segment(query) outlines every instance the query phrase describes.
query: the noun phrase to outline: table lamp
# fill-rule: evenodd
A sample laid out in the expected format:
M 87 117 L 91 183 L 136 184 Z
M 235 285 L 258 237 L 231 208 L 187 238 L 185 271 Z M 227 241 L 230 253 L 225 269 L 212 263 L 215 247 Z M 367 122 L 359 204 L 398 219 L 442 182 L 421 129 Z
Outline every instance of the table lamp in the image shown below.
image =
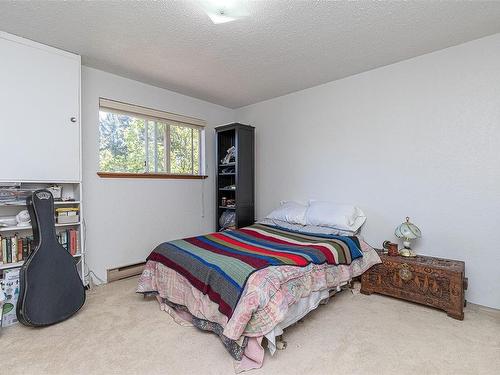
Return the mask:
M 403 239 L 404 248 L 400 250 L 400 255 L 407 257 L 415 257 L 416 253 L 411 249 L 410 245 L 410 241 L 416 239 L 421 238 L 421 232 L 419 228 L 414 224 L 409 221 L 409 217 L 406 217 L 406 221 L 399 225 L 395 230 L 395 234 L 397 238 Z

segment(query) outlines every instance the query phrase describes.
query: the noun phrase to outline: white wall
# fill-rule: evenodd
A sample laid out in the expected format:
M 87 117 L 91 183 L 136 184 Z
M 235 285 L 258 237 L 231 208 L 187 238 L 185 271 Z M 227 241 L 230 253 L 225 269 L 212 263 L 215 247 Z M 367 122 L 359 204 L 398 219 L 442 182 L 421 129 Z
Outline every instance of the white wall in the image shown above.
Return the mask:
M 392 231 L 408 214 L 422 230 L 424 236 L 413 248 L 422 253 L 465 260 L 469 286 L 467 297 L 471 302 L 500 308 L 500 251 L 496 246 L 496 224 L 500 219 L 500 34 L 492 36 L 233 111 L 229 109 L 86 67 L 82 70 L 83 171 L 87 232 L 87 263 L 103 279 L 107 268 L 142 261 L 156 244 L 167 240 L 211 231 L 214 225 L 213 126 L 236 120 L 256 126 L 256 196 L 258 217 L 262 217 L 283 199 L 300 199 L 317 198 L 358 204 L 367 212 L 368 220 L 362 233 L 373 246 L 379 246 L 384 239 L 396 240 Z M 97 176 L 99 135 L 98 126 L 98 97 L 104 97 L 200 118 L 207 120 L 207 158 L 209 178 L 203 182 L 199 180 L 102 179 Z M 202 217 L 202 188 L 205 194 L 204 217 Z
M 215 225 L 214 194 L 214 144 L 213 127 L 233 121 L 234 111 L 223 107 L 90 68 L 83 67 L 82 74 L 83 183 L 87 246 L 87 261 L 89 266 L 100 278 L 105 279 L 106 269 L 137 262 L 144 261 L 154 246 L 162 242 L 185 236 L 196 235 L 212 231 Z M 206 141 L 207 171 L 209 178 L 205 180 L 102 179 L 97 176 L 99 161 L 98 101 L 100 96 L 107 98 L 207 120 Z M 202 205 L 202 190 L 204 194 L 204 209 Z
M 316 198 L 356 204 L 365 209 L 368 219 L 362 233 L 372 245 L 380 247 L 384 239 L 396 240 L 393 234 L 394 228 L 408 215 L 422 230 L 423 238 L 413 246 L 420 253 L 465 260 L 469 283 L 468 300 L 500 309 L 500 250 L 497 244 L 500 220 L 500 33 L 492 36 L 312 88 L 236 110 L 236 121 L 256 126 L 256 196 L 258 217 L 262 217 L 283 199 L 301 199 Z

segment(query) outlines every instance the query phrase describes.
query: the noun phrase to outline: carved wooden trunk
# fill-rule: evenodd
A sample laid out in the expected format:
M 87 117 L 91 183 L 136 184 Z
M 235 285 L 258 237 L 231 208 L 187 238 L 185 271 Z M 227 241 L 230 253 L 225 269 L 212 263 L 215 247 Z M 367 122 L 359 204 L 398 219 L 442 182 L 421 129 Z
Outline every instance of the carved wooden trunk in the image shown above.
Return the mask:
M 467 278 L 465 278 L 465 262 L 424 256 L 418 256 L 414 258 L 409 258 L 398 256 L 392 256 L 379 252 L 381 259 L 383 263 L 374 266 L 362 275 L 361 293 L 366 294 L 379 293 L 434 307 L 446 311 L 448 315 L 456 319 L 463 320 L 463 308 L 465 304 L 464 290 L 467 289 Z

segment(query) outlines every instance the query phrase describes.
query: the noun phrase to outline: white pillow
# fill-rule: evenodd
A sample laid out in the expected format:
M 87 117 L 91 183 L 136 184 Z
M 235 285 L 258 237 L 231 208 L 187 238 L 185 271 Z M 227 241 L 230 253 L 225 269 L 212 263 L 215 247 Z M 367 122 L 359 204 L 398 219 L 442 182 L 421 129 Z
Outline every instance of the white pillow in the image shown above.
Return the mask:
M 306 221 L 305 221 L 307 206 L 297 202 L 291 201 L 283 201 L 279 207 L 266 216 L 267 219 L 270 219 L 284 221 L 289 223 L 305 225 Z
M 366 217 L 362 211 L 357 207 L 349 205 L 337 204 L 332 202 L 320 201 L 310 201 L 309 204 L 306 215 L 306 224 L 310 225 L 328 227 L 355 232 L 361 227 L 366 220 Z
M 359 233 L 348 230 L 344 230 L 328 227 L 322 227 L 318 226 L 308 225 L 295 224 L 284 221 L 265 218 L 257 222 L 266 225 L 274 226 L 289 230 L 296 232 L 304 233 L 313 235 L 316 234 L 327 235 L 350 236 L 354 236 Z

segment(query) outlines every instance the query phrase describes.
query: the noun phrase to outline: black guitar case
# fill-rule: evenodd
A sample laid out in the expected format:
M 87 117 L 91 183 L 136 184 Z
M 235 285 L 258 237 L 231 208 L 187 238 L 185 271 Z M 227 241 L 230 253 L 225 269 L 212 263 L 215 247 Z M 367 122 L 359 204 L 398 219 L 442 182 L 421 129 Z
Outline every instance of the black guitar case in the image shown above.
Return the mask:
M 57 323 L 67 319 L 76 313 L 83 305 L 85 301 L 85 289 L 78 273 L 74 257 L 57 242 L 55 227 L 54 203 L 52 194 L 46 190 L 38 190 L 26 199 L 33 229 L 34 249 L 20 269 L 20 292 L 16 308 L 17 317 L 20 322 L 29 326 L 45 326 Z

